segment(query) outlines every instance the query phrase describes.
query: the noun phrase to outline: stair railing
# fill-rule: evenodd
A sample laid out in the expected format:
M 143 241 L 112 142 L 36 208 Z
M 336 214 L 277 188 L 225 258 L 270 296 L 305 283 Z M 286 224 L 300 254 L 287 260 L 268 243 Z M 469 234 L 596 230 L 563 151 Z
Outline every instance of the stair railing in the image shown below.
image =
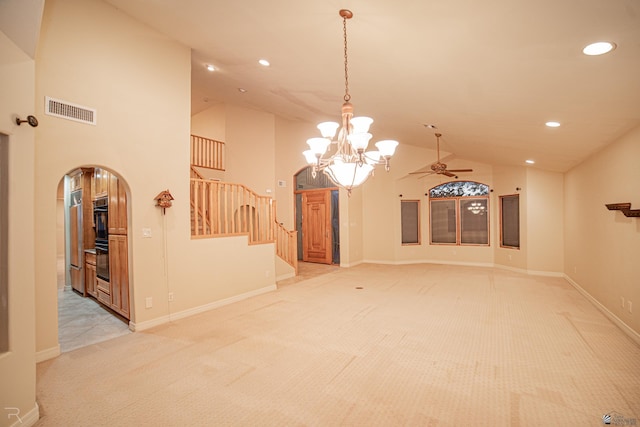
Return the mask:
M 276 220 L 276 203 L 271 197 L 261 196 L 243 185 L 239 184 L 207 180 L 199 178 L 191 178 L 191 232 L 192 238 L 206 238 L 230 236 L 247 235 L 249 240 L 249 244 L 275 243 L 276 254 L 295 269 L 296 275 L 298 266 L 297 253 L 297 232 L 288 230 Z

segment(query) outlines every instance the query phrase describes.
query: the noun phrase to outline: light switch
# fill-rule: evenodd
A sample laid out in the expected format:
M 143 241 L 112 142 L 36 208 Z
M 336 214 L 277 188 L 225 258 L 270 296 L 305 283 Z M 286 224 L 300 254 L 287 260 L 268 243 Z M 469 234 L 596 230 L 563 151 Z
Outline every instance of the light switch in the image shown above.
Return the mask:
M 151 228 L 143 228 L 142 231 L 143 238 L 150 238 L 152 237 L 152 233 Z

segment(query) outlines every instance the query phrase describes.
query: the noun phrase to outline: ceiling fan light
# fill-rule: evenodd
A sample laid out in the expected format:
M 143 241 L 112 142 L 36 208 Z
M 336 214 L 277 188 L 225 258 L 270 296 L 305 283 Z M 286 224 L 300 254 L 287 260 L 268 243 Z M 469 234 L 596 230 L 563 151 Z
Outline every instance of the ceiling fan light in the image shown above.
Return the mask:
M 398 145 L 398 141 L 392 140 L 384 140 L 376 142 L 375 145 L 379 150 L 382 157 L 389 157 L 393 156 Z

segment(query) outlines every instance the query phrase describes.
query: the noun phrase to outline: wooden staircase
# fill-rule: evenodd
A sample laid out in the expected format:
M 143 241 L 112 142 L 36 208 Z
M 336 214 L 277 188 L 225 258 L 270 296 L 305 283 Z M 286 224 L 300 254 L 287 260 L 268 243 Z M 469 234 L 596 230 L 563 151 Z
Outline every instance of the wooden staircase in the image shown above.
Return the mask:
M 276 202 L 270 197 L 260 195 L 243 185 L 204 178 L 195 167 L 224 171 L 224 143 L 198 136 L 191 135 L 191 165 L 190 188 L 191 218 L 191 238 L 208 238 L 247 235 L 250 244 L 258 244 L 275 243 L 276 253 L 279 257 L 294 268 L 296 275 L 298 266 L 297 253 L 297 232 L 286 229 L 276 218 Z

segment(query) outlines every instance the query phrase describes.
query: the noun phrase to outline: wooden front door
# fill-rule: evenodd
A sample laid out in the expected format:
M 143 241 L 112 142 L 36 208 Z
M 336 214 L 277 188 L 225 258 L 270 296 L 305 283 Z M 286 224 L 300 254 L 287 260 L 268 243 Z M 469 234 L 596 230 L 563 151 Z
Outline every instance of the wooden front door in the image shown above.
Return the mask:
M 325 189 L 320 190 L 304 191 L 302 194 L 302 213 L 303 261 L 328 264 L 332 264 L 332 240 L 331 217 L 331 190 Z

